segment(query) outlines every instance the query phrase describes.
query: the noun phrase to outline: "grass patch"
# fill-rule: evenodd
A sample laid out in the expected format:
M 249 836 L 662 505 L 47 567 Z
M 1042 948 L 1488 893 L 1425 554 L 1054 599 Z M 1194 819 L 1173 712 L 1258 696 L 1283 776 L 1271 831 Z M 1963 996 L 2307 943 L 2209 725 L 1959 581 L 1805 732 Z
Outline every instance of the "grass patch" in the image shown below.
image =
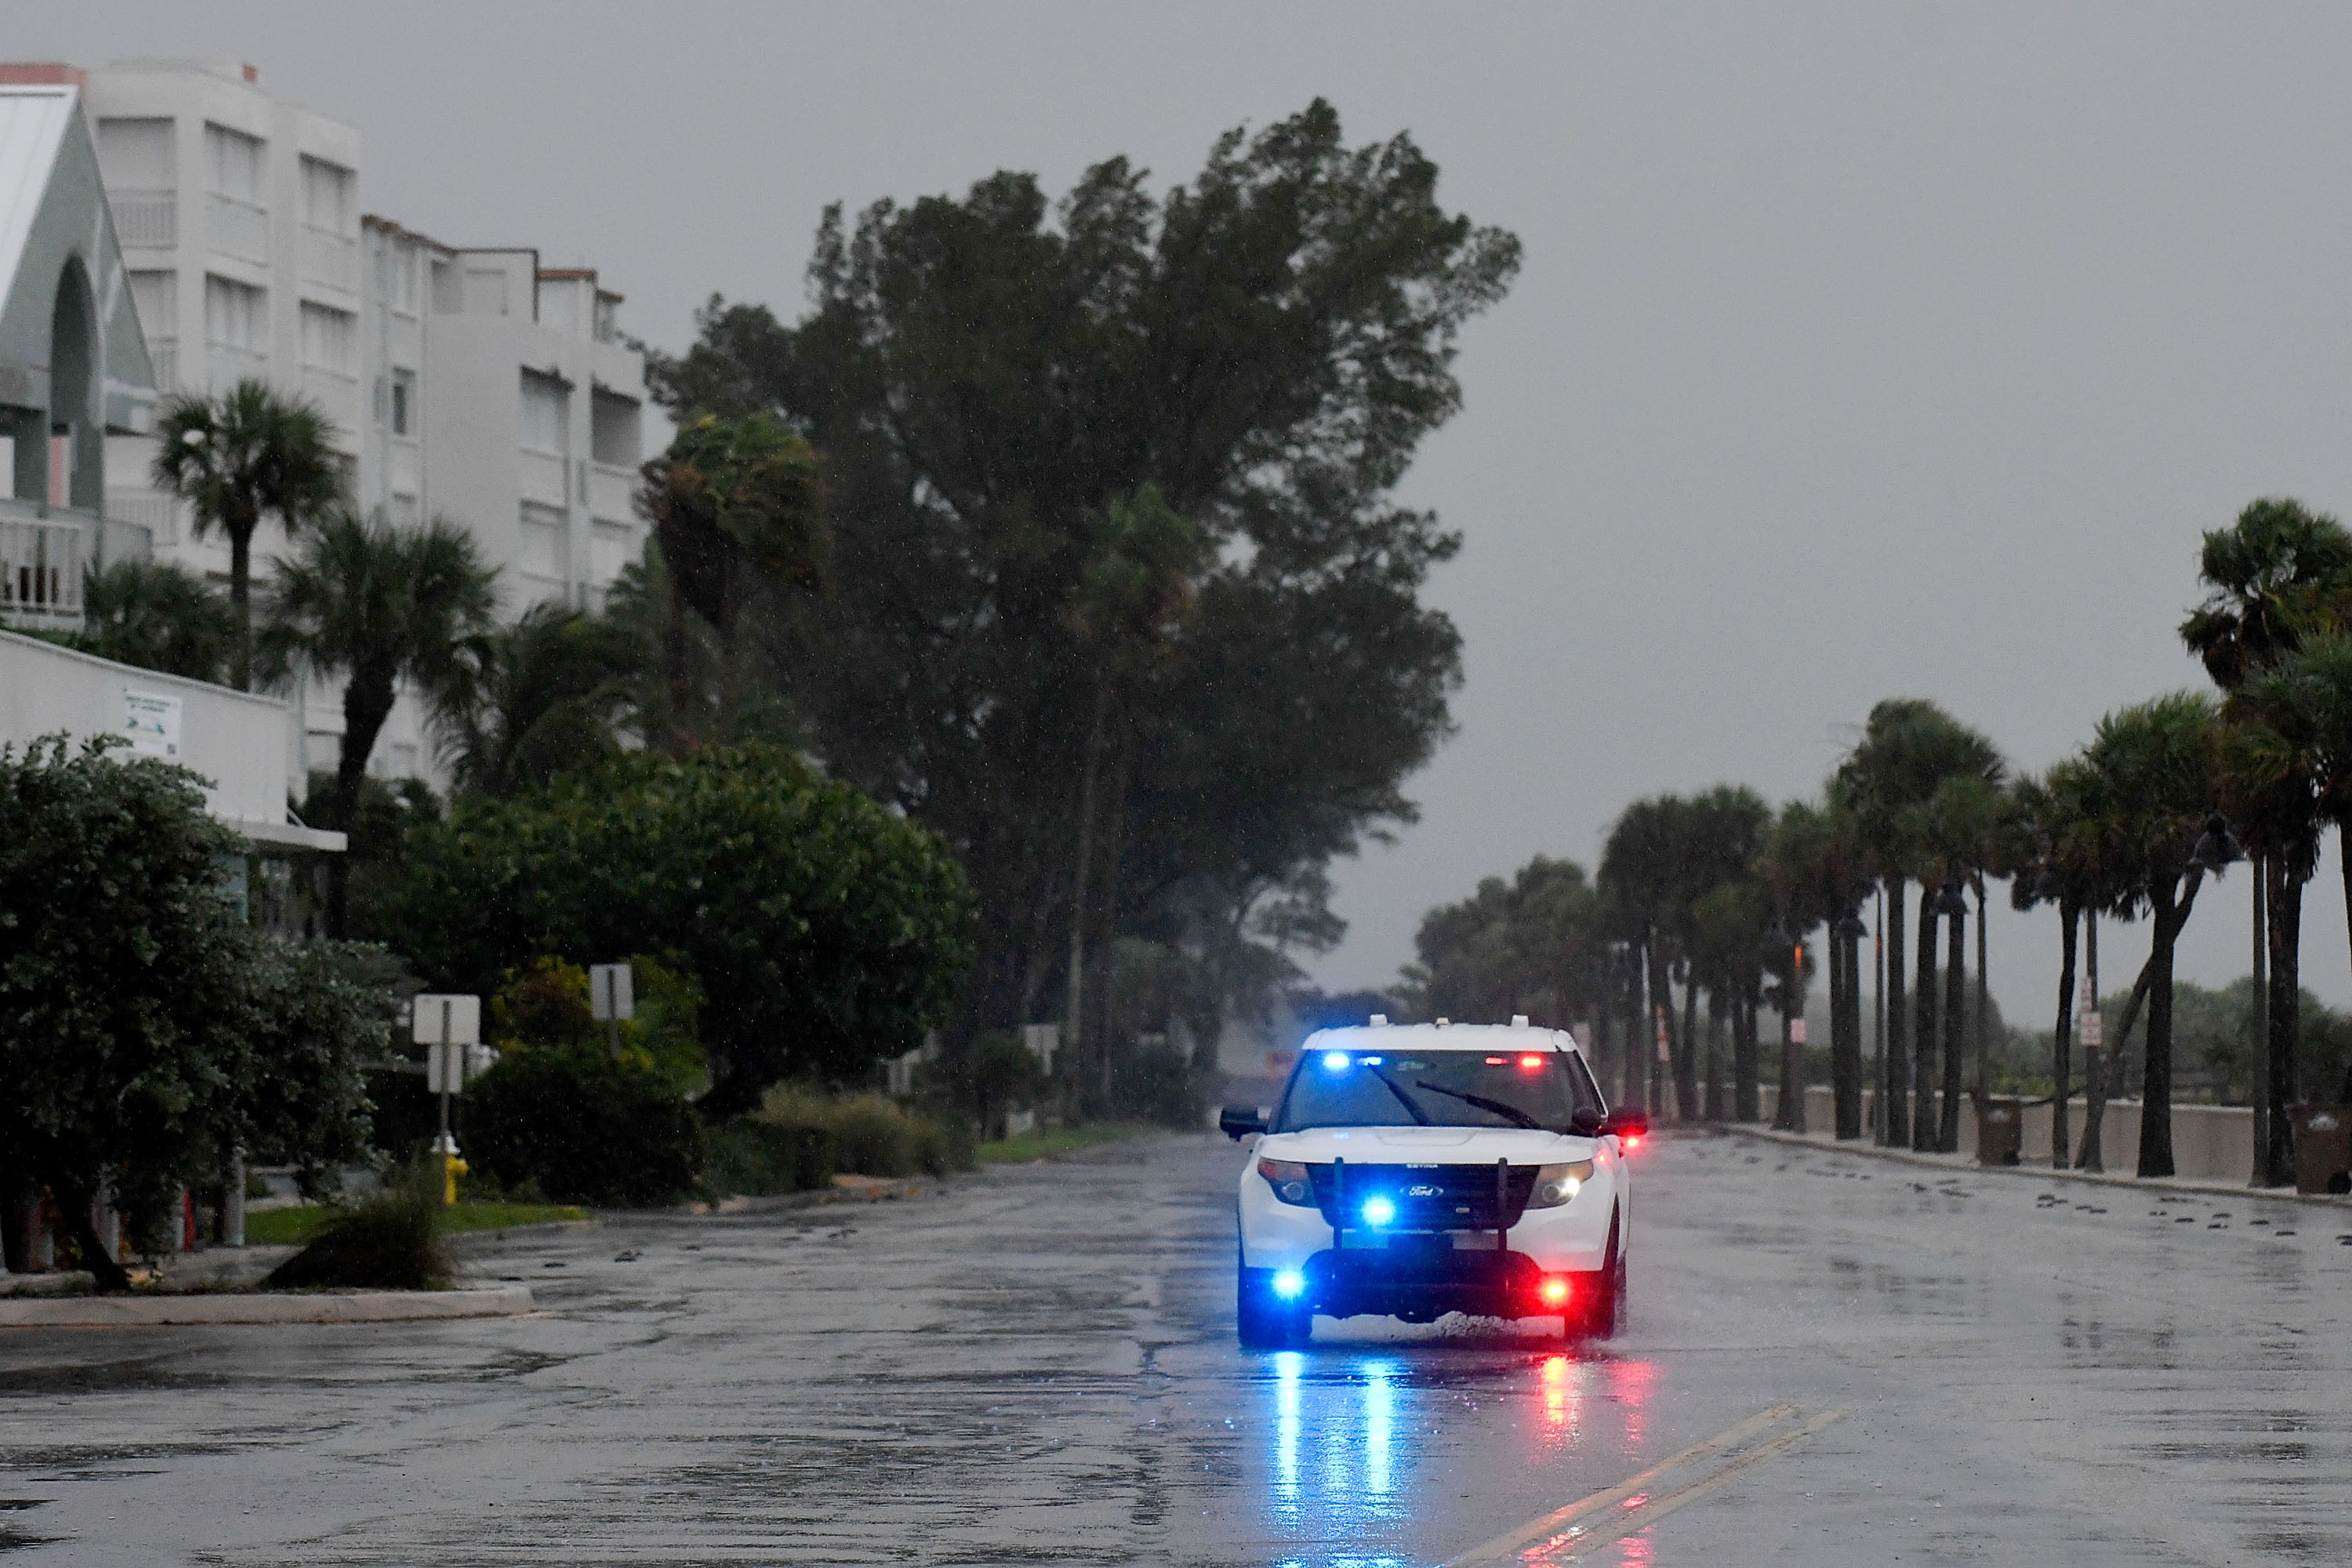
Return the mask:
M 982 1164 L 1028 1163 L 1041 1158 L 1051 1159 L 1091 1147 L 1128 1139 L 1156 1130 L 1144 1123 L 1111 1122 L 1042 1131 L 979 1145 L 977 1152 Z
M 585 1209 L 569 1205 L 467 1201 L 445 1211 L 441 1230 L 446 1234 L 507 1228 L 542 1223 L 585 1220 L 590 1216 Z M 246 1238 L 250 1245 L 308 1245 L 331 1221 L 349 1211 L 330 1205 L 304 1205 L 248 1213 Z

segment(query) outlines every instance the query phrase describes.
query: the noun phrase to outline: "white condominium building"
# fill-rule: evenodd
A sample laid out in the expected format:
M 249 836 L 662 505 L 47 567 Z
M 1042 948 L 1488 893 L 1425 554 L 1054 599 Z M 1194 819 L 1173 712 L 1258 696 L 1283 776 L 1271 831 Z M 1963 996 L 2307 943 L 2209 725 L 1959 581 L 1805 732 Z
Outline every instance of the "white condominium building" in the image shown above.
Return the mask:
M 644 358 L 619 340 L 614 317 L 621 297 L 600 289 L 593 271 L 542 268 L 535 250 L 446 246 L 392 221 L 362 215 L 362 138 L 355 128 L 268 94 L 250 66 L 131 60 L 88 71 L 83 99 L 160 392 L 219 393 L 248 375 L 311 399 L 333 423 L 354 501 L 405 522 L 436 515 L 469 529 L 499 577 L 509 616 L 548 600 L 593 610 L 621 569 L 641 554 L 646 530 L 629 505 L 641 445 Z M 109 517 L 146 526 L 157 555 L 226 578 L 226 542 L 193 539 L 183 509 L 148 483 L 152 438 L 109 437 L 104 496 Z M 385 777 L 437 777 L 420 710 L 404 700 L 378 742 L 370 770 Z M 311 768 L 332 767 L 341 723 L 336 694 L 316 688 L 300 695 Z M 260 562 L 289 547 L 273 527 L 255 541 Z

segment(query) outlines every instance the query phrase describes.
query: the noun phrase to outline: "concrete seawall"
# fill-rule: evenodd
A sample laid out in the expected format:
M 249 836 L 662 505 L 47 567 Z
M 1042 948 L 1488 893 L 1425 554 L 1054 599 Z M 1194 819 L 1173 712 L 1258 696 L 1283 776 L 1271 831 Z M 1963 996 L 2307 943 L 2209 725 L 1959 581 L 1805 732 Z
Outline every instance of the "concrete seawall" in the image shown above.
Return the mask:
M 2182 1177 L 2243 1182 L 2251 1176 L 2253 1158 L 2252 1113 L 2248 1107 L 2189 1104 L 2172 1107 L 2171 1131 L 2177 1174 Z M 2102 1133 L 2104 1163 L 2109 1172 L 2129 1173 L 2136 1165 L 2143 1109 L 2137 1100 L 2107 1102 Z M 2052 1156 L 2053 1106 L 2029 1105 L 2022 1111 L 2021 1164 L 2049 1166 Z M 1810 1131 L 1823 1132 L 1834 1128 L 1834 1093 L 1828 1085 L 1812 1085 L 1806 1091 L 1806 1126 Z M 1959 1121 L 1959 1152 L 1973 1155 L 1977 1149 L 1975 1107 L 1964 1094 Z M 2069 1138 L 2078 1150 L 2088 1108 L 2079 1096 L 2069 1103 Z M 1768 1127 L 1776 1118 L 1779 1094 L 1776 1085 L 1762 1088 L 1762 1121 Z M 1867 1129 L 1874 1095 L 1865 1093 L 1864 1124 Z M 1940 1094 L 1931 1100 L 1931 1110 L 1941 1101 Z

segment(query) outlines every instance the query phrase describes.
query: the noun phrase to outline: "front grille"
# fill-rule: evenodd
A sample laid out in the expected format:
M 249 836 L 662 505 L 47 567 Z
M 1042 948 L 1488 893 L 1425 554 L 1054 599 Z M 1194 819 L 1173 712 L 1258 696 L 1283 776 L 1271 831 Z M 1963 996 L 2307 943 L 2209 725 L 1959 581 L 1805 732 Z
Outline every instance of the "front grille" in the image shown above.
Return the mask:
M 1436 1165 L 1349 1164 L 1345 1168 L 1346 1213 L 1341 1214 L 1332 1163 L 1308 1165 L 1318 1205 L 1327 1222 L 1346 1229 L 1363 1228 L 1362 1205 L 1375 1194 L 1388 1197 L 1397 1208 L 1394 1220 L 1381 1228 L 1392 1231 L 1492 1230 L 1497 1227 L 1496 1165 Z M 1500 1220 L 1504 1227 L 1517 1225 L 1535 1186 L 1538 1166 L 1508 1166 Z

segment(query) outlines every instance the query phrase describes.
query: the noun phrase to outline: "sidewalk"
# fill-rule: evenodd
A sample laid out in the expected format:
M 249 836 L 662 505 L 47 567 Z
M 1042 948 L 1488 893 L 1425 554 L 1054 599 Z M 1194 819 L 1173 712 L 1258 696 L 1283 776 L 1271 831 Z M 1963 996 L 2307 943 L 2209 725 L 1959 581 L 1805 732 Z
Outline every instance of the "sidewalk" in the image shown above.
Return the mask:
M 1867 1140 L 1839 1141 L 1827 1132 L 1790 1133 L 1758 1124 L 1706 1124 L 1703 1126 L 1660 1122 L 1657 1131 L 1670 1132 L 1700 1131 L 1724 1133 L 1830 1152 L 1856 1155 L 1950 1173 L 1973 1172 L 2163 1193 L 2220 1196 L 2315 1205 L 2352 1215 L 2352 1196 L 2299 1194 L 2290 1189 L 2266 1189 L 2196 1178 L 2139 1178 L 2127 1173 L 2059 1171 L 2043 1164 L 1979 1165 L 1971 1154 L 1917 1153 L 1912 1151 L 1877 1147 Z

